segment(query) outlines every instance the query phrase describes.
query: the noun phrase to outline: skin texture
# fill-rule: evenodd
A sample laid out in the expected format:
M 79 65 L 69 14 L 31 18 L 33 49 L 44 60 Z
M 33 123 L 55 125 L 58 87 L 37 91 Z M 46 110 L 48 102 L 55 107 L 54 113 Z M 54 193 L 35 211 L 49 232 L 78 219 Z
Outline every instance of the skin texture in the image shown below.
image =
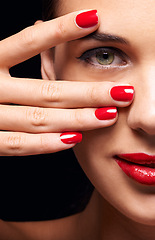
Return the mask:
M 101 86 L 100 84 L 73 81 L 73 83 L 64 79 L 61 81 L 47 81 L 55 79 L 51 57 L 51 52 L 43 52 L 47 49 L 49 49 L 61 43 L 81 38 L 97 30 L 99 24 L 88 28 L 79 28 L 75 22 L 75 18 L 80 13 L 78 11 L 44 23 L 39 21 L 33 26 L 31 26 L 12 36 L 0 41 L 0 83 L 1 87 L 0 92 L 0 130 L 0 156 L 19 156 L 41 154 L 51 153 L 67 149 L 72 147 L 77 143 L 65 144 L 61 141 L 60 136 L 62 132 L 73 131 L 82 131 L 109 126 L 115 123 L 117 119 L 117 115 L 112 120 L 100 121 L 95 117 L 95 111 L 98 106 L 117 106 L 124 107 L 129 105 L 132 101 L 125 102 L 121 101 L 114 101 L 110 95 L 110 90 L 117 83 L 105 83 Z M 43 80 L 37 79 L 28 79 L 11 77 L 9 71 L 11 67 L 20 63 L 40 53 L 42 51 L 42 64 Z M 103 98 L 101 89 L 106 93 Z M 96 99 L 96 93 L 99 98 Z M 10 103 L 14 103 L 13 107 Z
M 85 132 L 82 143 L 75 147 L 75 152 L 80 163 L 85 172 L 97 190 L 92 199 L 92 209 L 95 208 L 98 218 L 96 226 L 101 237 L 95 239 L 115 239 L 116 235 L 118 239 L 153 239 L 155 232 L 155 187 L 142 185 L 135 182 L 125 175 L 113 159 L 114 154 L 142 152 L 155 155 L 155 121 L 154 123 L 155 111 L 154 105 L 155 99 L 155 88 L 154 79 L 155 71 L 154 64 L 155 15 L 154 17 L 155 5 L 154 1 L 147 2 L 145 1 L 117 1 L 112 0 L 88 1 L 75 2 L 68 0 L 63 2 L 61 10 L 59 14 L 65 14 L 74 10 L 79 10 L 82 8 L 88 8 L 97 9 L 99 14 L 101 23 L 98 31 L 120 36 L 126 39 L 127 44 L 113 43 L 108 42 L 104 43 L 98 41 L 85 39 L 71 42 L 56 47 L 54 65 L 57 78 L 72 80 L 73 73 L 76 81 L 80 80 L 102 82 L 106 81 L 113 82 L 117 81 L 122 84 L 128 81 L 135 89 L 135 98 L 133 104 L 127 108 L 119 109 L 119 117 L 117 123 L 113 126 L 108 128 Z M 129 57 L 126 67 L 118 70 L 101 70 L 84 63 L 85 62 L 78 62 L 76 58 L 86 50 L 96 47 L 109 46 L 120 48 Z M 90 211 L 89 207 L 85 210 L 86 224 L 90 225 L 88 218 Z M 110 221 L 110 228 L 105 228 L 107 227 Z M 107 221 L 106 215 L 109 216 Z
M 87 207 L 83 213 L 77 215 L 57 222 L 39 223 L 31 223 L 21 224 L 11 223 L 4 227 L 11 229 L 17 234 L 28 232 L 25 239 L 39 239 L 41 231 L 45 239 L 64 239 L 115 240 L 113 239 L 125 240 L 153 240 L 155 235 L 155 187 L 142 185 L 135 182 L 125 175 L 116 163 L 112 157 L 116 154 L 139 152 L 144 152 L 148 154 L 155 155 L 155 125 L 154 121 L 155 113 L 154 105 L 155 101 L 155 90 L 154 77 L 155 73 L 154 62 L 155 17 L 154 13 L 155 9 L 155 2 L 151 1 L 147 2 L 143 0 L 134 1 L 130 0 L 100 0 L 96 1 L 88 0 L 74 1 L 68 0 L 62 1 L 59 16 L 73 11 L 90 8 L 97 9 L 100 17 L 100 21 L 99 32 L 103 32 L 123 37 L 128 44 L 112 42 L 104 42 L 86 39 L 71 41 L 60 45 L 55 48 L 55 57 L 53 62 L 51 50 L 42 53 L 42 76 L 48 80 L 53 79 L 73 81 L 73 75 L 75 81 L 95 82 L 101 86 L 103 83 L 116 84 L 130 84 L 134 86 L 135 90 L 135 96 L 134 101 L 130 107 L 122 108 L 118 109 L 119 115 L 118 120 L 115 125 L 100 129 L 83 132 L 83 140 L 81 144 L 77 145 L 74 149 L 79 162 L 96 189 Z M 121 68 L 107 69 L 102 70 L 77 59 L 84 52 L 89 49 L 108 46 L 117 48 L 126 53 L 128 57 L 126 61 L 126 65 Z M 94 94 L 94 101 L 97 101 L 99 94 Z M 60 230 L 63 225 L 65 230 L 62 235 Z M 53 65 L 54 67 L 55 75 L 53 75 Z M 82 119 L 88 121 L 87 117 Z M 104 98 L 105 91 L 102 93 Z
M 99 120 L 94 113 L 99 106 L 116 106 L 125 107 L 131 105 L 132 99 L 129 102 L 117 101 L 111 98 L 110 91 L 117 83 L 103 82 L 101 87 L 101 82 L 87 82 L 75 81 L 73 76 L 72 82 L 64 79 L 61 81 L 55 81 L 55 74 L 52 59 L 53 54 L 51 50 L 45 51 L 65 42 L 81 38 L 95 31 L 99 27 L 99 23 L 92 27 L 86 28 L 81 28 L 77 26 L 75 20 L 80 11 L 77 11 L 47 22 L 38 21 L 34 26 L 29 27 L 14 35 L 4 40 L 0 41 L 0 49 L 1 53 L 0 60 L 0 104 L 0 130 L 0 156 L 19 156 L 41 154 L 51 153 L 67 149 L 73 147 L 79 140 L 74 132 L 73 137 L 75 141 L 71 141 L 70 131 L 83 131 L 107 127 L 113 125 L 117 120 L 117 111 L 114 118 L 109 120 Z M 57 221 L 39 222 L 27 222 L 21 223 L 0 221 L 0 238 L 9 240 L 28 239 L 55 239 L 76 239 L 81 238 L 81 225 L 79 219 L 79 213 L 78 215 Z M 43 79 L 28 79 L 11 77 L 9 71 L 11 67 L 34 56 L 42 51 L 42 73 Z M 67 138 L 67 131 L 69 131 L 68 140 L 62 141 L 62 134 L 64 131 Z M 62 227 L 64 231 L 60 231 Z

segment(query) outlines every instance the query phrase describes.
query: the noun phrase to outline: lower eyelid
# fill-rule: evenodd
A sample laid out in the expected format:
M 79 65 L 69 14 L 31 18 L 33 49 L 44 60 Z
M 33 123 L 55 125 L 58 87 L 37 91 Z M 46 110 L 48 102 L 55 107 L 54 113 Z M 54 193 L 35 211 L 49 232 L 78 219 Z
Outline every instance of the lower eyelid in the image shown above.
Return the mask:
M 90 67 L 95 69 L 102 70 L 111 70 L 109 69 L 114 70 L 119 69 L 119 70 L 125 67 L 126 66 L 120 66 L 122 65 L 118 66 L 120 65 L 116 66 L 106 65 L 95 65 L 91 63 L 89 63 Z
M 99 72 L 101 73 L 105 71 L 105 72 L 113 74 L 111 73 L 115 73 L 116 75 L 116 72 L 122 71 L 126 69 L 131 65 L 127 63 L 128 64 L 122 65 L 112 65 L 114 66 L 108 65 L 102 65 L 104 66 L 97 64 L 99 65 L 95 65 L 90 62 L 86 61 L 82 61 L 84 62 L 83 67 L 87 69 L 86 71 L 89 71 L 89 68 L 91 72 L 98 74 Z

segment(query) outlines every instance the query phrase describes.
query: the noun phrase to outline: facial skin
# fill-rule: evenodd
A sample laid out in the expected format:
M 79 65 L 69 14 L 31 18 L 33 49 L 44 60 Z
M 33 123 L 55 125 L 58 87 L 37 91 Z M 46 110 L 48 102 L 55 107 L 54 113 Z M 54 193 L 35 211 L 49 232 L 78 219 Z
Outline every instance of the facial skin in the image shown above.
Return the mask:
M 122 109 L 118 109 L 119 113 L 119 117 L 117 122 L 114 126 L 110 127 L 83 133 L 83 141 L 74 149 L 79 162 L 92 183 L 103 198 L 128 219 L 128 221 L 149 226 L 155 226 L 155 186 L 147 186 L 136 182 L 124 174 L 113 158 L 114 155 L 124 153 L 136 153 L 140 152 L 155 155 L 155 62 L 154 58 L 155 54 L 155 1 L 135 0 L 137 1 L 129 0 L 99 0 L 95 1 L 91 0 L 84 0 L 78 1 L 64 0 L 61 7 L 60 16 L 69 12 L 84 9 L 97 9 L 99 14 L 101 24 L 98 31 L 100 33 L 106 33 L 119 36 L 126 40 L 126 43 L 107 41 L 106 42 L 87 38 L 70 42 L 56 47 L 55 52 L 55 59 L 54 66 L 57 79 L 64 79 L 80 81 L 110 81 L 122 84 L 130 83 L 135 89 L 135 98 L 133 104 L 129 107 Z M 115 63 L 107 68 L 103 66 L 103 69 L 94 59 L 88 62 L 78 59 L 85 51 L 102 47 L 110 47 L 118 49 L 125 54 L 116 56 Z M 105 200 L 100 200 L 101 206 Z

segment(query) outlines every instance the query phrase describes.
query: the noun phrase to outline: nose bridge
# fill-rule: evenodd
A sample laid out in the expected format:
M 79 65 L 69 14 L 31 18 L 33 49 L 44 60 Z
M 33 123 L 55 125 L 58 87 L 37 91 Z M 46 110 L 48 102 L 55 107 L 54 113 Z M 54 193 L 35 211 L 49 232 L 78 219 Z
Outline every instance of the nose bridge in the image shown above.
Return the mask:
M 141 69 L 139 76 L 134 80 L 135 94 L 135 98 L 133 104 L 132 104 L 128 115 L 128 119 L 127 120 L 130 127 L 135 130 L 140 129 L 151 135 L 155 135 L 155 66 L 151 66 L 147 67 L 146 66 L 142 68 Z

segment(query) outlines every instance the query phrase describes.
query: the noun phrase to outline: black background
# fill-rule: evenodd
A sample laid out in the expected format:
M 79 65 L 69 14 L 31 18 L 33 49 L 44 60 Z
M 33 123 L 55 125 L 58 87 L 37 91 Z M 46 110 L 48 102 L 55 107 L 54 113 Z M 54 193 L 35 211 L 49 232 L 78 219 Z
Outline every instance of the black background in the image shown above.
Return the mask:
M 45 220 L 57 218 L 65 216 L 81 210 L 85 205 L 87 198 L 85 200 L 85 192 L 91 188 L 89 183 L 83 172 L 77 162 L 76 158 L 71 150 L 67 150 L 59 153 L 46 155 L 19 157 L 0 157 L 0 218 L 4 220 L 15 221 L 22 221 Z M 0 40 L 1 40 L 19 31 L 28 26 L 33 25 L 36 20 L 41 19 L 41 1 L 37 0 L 24 0 L 20 1 L 17 0 L 13 1 L 1 1 L 0 6 L 1 11 L 0 18 Z M 15 67 L 10 70 L 12 76 L 34 78 L 41 78 L 40 69 L 40 57 L 38 56 Z

